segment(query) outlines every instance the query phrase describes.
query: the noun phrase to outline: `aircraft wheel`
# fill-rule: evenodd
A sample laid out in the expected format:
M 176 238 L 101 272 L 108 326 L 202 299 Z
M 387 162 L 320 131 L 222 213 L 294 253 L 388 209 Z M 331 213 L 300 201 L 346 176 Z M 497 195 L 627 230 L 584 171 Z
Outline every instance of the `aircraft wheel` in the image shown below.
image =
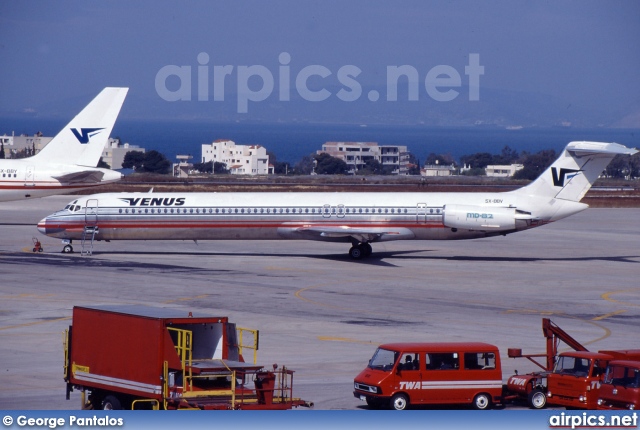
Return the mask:
M 372 253 L 372 246 L 368 243 L 362 243 L 361 246 L 363 251 L 363 255 L 366 257 L 370 256 Z
M 37 248 L 33 248 L 33 251 L 34 253 L 37 252 Z
M 38 250 L 38 252 L 43 252 L 43 248 L 41 246 Z
M 62 252 L 65 253 L 73 253 L 73 247 L 70 245 L 65 245 L 63 248 Z
M 363 250 L 358 246 L 352 246 L 349 251 L 349 254 L 352 259 L 357 260 L 361 259 L 363 256 Z

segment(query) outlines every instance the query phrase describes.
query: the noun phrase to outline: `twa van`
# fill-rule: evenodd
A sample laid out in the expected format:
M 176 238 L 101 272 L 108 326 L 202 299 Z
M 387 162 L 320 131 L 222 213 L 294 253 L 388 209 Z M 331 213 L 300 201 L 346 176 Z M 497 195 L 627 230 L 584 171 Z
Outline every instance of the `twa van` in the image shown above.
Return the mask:
M 470 404 L 477 409 L 488 409 L 495 403 L 501 403 L 502 391 L 502 376 L 499 352 L 496 346 L 484 343 L 394 343 L 381 345 L 375 352 L 368 365 L 354 380 L 354 396 L 366 402 L 373 409 L 387 406 L 396 410 L 403 410 L 410 405 L 445 404 Z

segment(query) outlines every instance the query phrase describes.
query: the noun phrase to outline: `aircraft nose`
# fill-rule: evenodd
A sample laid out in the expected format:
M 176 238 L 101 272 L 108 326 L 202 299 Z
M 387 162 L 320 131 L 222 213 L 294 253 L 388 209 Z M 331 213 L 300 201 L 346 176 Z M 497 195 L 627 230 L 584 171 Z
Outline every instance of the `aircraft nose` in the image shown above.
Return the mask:
M 37 228 L 40 233 L 46 235 L 46 222 L 47 218 L 43 218 L 37 225 Z

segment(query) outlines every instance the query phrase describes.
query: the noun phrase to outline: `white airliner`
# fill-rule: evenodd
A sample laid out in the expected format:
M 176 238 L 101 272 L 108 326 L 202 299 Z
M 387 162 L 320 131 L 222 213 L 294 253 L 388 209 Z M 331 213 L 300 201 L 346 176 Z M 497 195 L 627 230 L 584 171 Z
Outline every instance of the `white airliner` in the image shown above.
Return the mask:
M 632 155 L 638 151 L 615 143 L 587 142 L 570 142 L 558 159 L 534 182 L 517 190 L 506 192 L 444 193 L 403 192 L 397 193 L 267 193 L 116 193 L 98 194 L 76 199 L 63 209 L 41 220 L 37 227 L 42 234 L 63 239 L 65 252 L 72 252 L 71 241 L 92 239 L 101 240 L 253 240 L 302 239 L 351 243 L 350 256 L 355 259 L 370 255 L 372 242 L 399 240 L 425 240 L 470 239 L 507 234 L 543 225 L 583 211 L 589 206 L 579 202 L 616 154 Z
M 128 88 L 105 88 L 35 156 L 22 159 L 0 159 L 0 201 L 18 200 L 66 193 L 119 180 L 123 177 L 119 172 L 96 167 L 98 163 L 125 98 Z

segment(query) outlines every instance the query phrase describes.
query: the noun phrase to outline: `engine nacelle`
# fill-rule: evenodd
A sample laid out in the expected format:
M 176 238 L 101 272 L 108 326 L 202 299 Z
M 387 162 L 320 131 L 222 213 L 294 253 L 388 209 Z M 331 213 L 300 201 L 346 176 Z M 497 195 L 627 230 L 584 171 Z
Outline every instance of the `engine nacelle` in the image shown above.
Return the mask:
M 460 229 L 484 231 L 504 231 L 515 230 L 516 226 L 516 208 L 494 207 L 488 207 L 465 205 L 448 205 L 444 206 L 443 222 L 446 227 Z

